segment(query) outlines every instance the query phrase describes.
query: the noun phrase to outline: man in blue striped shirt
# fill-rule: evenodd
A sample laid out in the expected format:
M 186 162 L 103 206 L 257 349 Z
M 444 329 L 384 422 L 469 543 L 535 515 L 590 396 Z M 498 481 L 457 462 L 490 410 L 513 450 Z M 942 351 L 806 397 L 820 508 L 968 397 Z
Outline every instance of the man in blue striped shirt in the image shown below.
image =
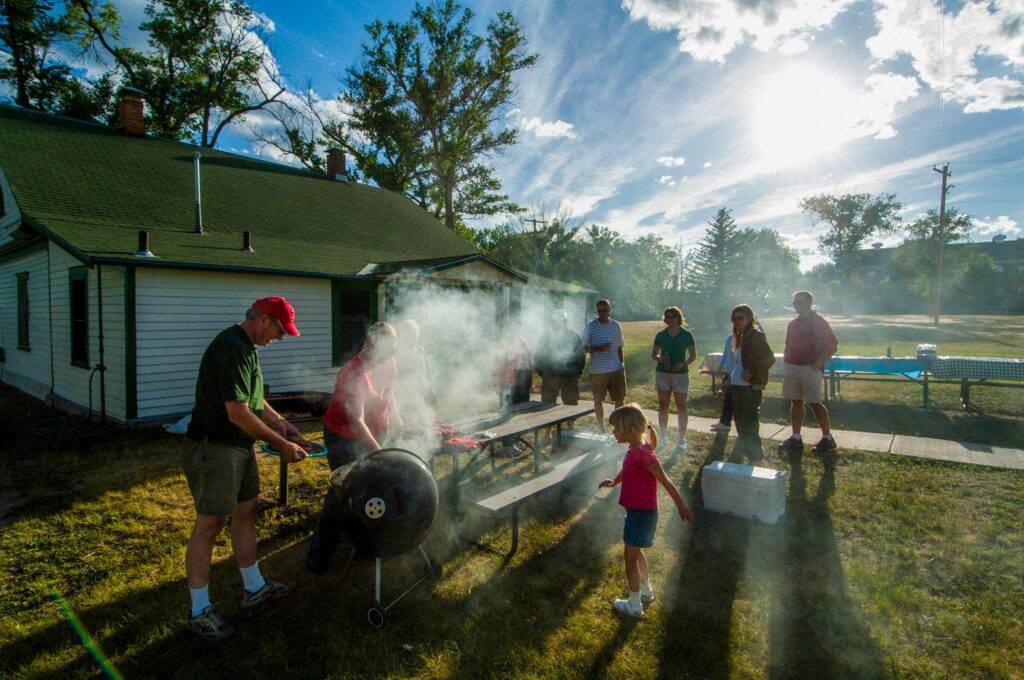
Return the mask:
M 599 299 L 596 304 L 597 318 L 589 322 L 584 328 L 582 339 L 586 353 L 590 355 L 589 368 L 589 378 L 594 400 L 596 418 L 601 431 L 605 432 L 603 405 L 605 395 L 609 394 L 617 409 L 623 406 L 626 393 L 626 384 L 623 357 L 624 340 L 620 323 L 610 318 L 611 305 L 607 299 Z

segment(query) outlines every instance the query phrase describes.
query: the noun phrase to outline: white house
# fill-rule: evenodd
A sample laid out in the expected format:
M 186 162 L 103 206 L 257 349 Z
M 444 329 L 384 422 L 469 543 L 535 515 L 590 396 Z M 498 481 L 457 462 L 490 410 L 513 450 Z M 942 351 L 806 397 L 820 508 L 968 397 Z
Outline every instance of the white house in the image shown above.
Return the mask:
M 128 99 L 123 128 L 111 128 L 0 104 L 0 380 L 29 394 L 122 423 L 172 421 L 191 410 L 198 363 L 208 343 L 220 330 L 242 319 L 245 310 L 257 297 L 283 295 L 294 305 L 301 334 L 260 351 L 268 391 L 331 391 L 337 367 L 356 350 L 368 322 L 415 312 L 411 291 L 435 290 L 472 299 L 487 308 L 485 325 L 496 338 L 504 324 L 528 311 L 566 308 L 573 326 L 581 327 L 595 291 L 513 270 L 496 263 L 403 196 L 345 179 L 343 154 L 332 152 L 327 175 L 144 135 L 130 109 L 142 103 Z M 453 318 L 445 323 L 454 328 L 468 320 Z

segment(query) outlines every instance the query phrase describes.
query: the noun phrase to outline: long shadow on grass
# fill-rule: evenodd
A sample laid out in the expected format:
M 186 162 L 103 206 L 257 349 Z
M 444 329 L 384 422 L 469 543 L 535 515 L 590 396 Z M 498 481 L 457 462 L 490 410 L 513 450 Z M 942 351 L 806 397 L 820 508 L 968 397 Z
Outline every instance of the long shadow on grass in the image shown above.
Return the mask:
M 832 525 L 828 502 L 835 489 L 834 468 L 825 468 L 813 496 L 807 496 L 807 479 L 805 465 L 798 459 L 791 461 L 791 475 L 786 516 L 781 524 L 785 533 L 774 581 L 777 585 L 769 626 L 770 655 L 768 676 L 774 680 L 815 678 L 853 680 L 886 677 L 880 652 L 860 618 L 856 604 L 848 594 Z
M 700 490 L 702 477 L 697 474 L 690 489 L 695 518 L 688 542 L 682 551 L 685 556 L 671 571 L 662 587 L 663 627 L 660 642 L 658 677 L 667 680 L 683 677 L 706 678 L 730 678 L 731 634 L 734 602 L 745 568 L 750 527 L 748 521 L 704 512 Z M 724 435 L 714 439 L 701 466 L 725 458 L 728 441 Z

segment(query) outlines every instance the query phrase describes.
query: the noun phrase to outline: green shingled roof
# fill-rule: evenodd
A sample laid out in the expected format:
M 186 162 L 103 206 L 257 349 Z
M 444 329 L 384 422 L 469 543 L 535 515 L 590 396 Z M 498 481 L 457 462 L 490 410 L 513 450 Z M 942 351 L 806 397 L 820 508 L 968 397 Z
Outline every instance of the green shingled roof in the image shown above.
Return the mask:
M 458 258 L 480 254 L 476 248 L 403 196 L 367 185 L 330 180 L 325 176 L 282 165 L 157 138 L 130 137 L 115 129 L 0 105 L 0 164 L 22 213 L 48 236 L 97 261 L 136 260 L 141 263 L 250 269 L 354 276 L 368 264 Z M 193 152 L 201 151 L 203 236 L 195 234 Z M 140 229 L 150 232 L 150 250 L 158 259 L 135 257 Z M 251 231 L 254 253 L 242 251 L 244 231 Z

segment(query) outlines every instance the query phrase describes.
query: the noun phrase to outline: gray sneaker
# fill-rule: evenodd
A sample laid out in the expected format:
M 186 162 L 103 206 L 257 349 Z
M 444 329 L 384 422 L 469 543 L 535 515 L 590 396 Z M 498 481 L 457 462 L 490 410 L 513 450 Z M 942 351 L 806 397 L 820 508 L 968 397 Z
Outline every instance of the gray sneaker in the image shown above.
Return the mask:
M 189 613 L 186 624 L 187 629 L 207 640 L 220 641 L 229 638 L 236 630 L 225 621 L 213 605 L 208 605 L 200 615 L 193 617 Z
M 836 449 L 836 444 L 831 435 L 821 438 L 814 446 L 812 450 L 814 453 L 821 454 L 833 451 Z
M 613 607 L 616 612 L 623 616 L 635 618 L 642 618 L 644 613 L 642 606 L 634 609 L 628 598 L 627 600 L 614 600 Z
M 798 438 L 794 436 L 790 436 L 790 437 L 777 446 L 780 452 L 793 451 L 798 451 L 802 452 L 804 444 L 803 443 L 802 438 Z
M 688 448 L 688 443 L 685 437 L 681 437 L 678 442 L 676 447 L 676 451 L 686 451 Z
M 641 605 L 648 605 L 654 602 L 656 598 L 654 592 L 652 591 L 648 593 L 641 592 Z
M 274 581 L 267 580 L 262 588 L 255 593 L 251 593 L 243 589 L 243 595 L 241 603 L 241 607 L 245 609 L 256 607 L 269 600 L 273 600 L 280 599 L 288 595 L 293 590 L 293 585 Z

